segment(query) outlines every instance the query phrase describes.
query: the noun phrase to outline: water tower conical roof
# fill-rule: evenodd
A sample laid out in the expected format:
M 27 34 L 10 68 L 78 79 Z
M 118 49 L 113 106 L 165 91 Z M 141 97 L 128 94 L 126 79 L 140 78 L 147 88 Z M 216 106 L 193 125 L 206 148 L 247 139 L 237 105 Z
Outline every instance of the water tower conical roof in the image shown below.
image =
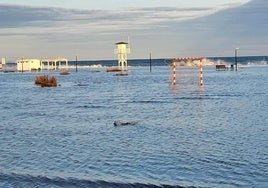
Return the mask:
M 129 44 L 126 42 L 117 42 L 116 45 L 123 44 Z

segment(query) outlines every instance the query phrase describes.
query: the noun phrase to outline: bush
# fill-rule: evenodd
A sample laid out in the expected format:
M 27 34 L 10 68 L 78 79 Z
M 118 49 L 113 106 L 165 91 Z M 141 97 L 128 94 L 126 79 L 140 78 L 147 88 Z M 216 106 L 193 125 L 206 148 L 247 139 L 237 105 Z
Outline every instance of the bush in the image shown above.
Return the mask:
M 41 85 L 41 87 L 57 87 L 57 80 L 54 76 L 50 77 L 47 75 L 44 75 L 40 76 L 36 76 L 35 79 L 35 84 L 37 85 Z

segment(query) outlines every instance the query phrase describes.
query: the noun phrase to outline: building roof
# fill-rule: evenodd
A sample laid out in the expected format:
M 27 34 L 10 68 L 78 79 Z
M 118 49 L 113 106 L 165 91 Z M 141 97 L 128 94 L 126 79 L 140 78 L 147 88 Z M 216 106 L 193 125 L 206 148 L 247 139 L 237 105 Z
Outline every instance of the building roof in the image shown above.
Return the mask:
M 33 61 L 41 61 L 38 59 L 32 59 L 23 58 L 19 59 L 15 62 L 21 62 L 24 61 L 22 62 Z
M 65 61 L 69 61 L 65 58 L 60 57 L 56 58 L 45 58 L 40 61 L 44 62 L 52 62 Z
M 126 42 L 120 42 L 116 43 L 116 45 L 121 44 L 129 44 Z

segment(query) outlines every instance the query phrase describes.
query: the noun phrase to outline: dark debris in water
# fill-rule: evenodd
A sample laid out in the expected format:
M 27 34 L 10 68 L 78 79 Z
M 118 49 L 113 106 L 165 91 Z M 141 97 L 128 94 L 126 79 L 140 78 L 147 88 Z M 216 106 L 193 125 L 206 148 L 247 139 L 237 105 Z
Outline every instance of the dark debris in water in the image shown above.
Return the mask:
M 116 120 L 115 122 L 114 120 L 114 124 L 113 122 L 114 126 L 122 126 L 131 125 L 135 125 L 139 122 L 135 121 L 124 121 Z
M 81 87 L 85 86 L 89 86 L 89 84 L 82 83 L 79 83 L 74 85 L 75 86 Z

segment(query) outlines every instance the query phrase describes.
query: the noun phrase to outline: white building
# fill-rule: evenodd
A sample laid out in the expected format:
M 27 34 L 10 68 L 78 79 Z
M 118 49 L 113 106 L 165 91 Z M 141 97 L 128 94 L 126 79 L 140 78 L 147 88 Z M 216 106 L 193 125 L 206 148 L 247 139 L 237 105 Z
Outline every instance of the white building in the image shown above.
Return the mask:
M 41 60 L 41 63 L 42 69 L 47 70 L 51 70 L 64 69 L 68 69 L 68 59 L 59 57 L 60 58 L 46 58 Z
M 16 61 L 17 65 L 17 71 L 21 72 L 28 71 L 34 71 L 41 70 L 41 61 L 38 59 L 20 59 Z

